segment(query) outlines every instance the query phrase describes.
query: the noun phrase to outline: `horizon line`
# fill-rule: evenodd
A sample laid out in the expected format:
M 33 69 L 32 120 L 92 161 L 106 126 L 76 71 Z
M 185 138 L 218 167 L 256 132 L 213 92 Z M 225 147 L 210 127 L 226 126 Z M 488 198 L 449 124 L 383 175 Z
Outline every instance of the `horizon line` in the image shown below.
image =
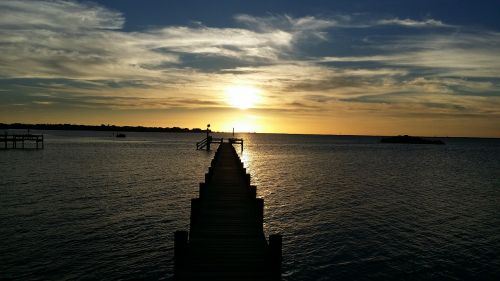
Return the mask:
M 207 130 L 195 127 L 192 128 L 175 126 L 171 127 L 150 126 L 136 125 L 137 126 L 129 125 L 102 124 L 98 125 L 82 124 L 60 123 L 35 123 L 37 124 L 21 123 L 17 122 L 8 124 L 0 122 L 0 130 L 12 130 L 33 129 L 31 128 L 16 128 L 15 126 L 50 126 L 54 127 L 59 126 L 68 126 L 83 127 L 81 131 L 93 131 L 91 127 L 99 127 L 104 128 L 111 127 L 124 129 L 129 128 L 146 129 L 144 132 L 161 133 L 161 131 L 152 131 L 155 130 L 167 130 L 163 133 L 181 132 L 190 133 L 203 133 Z M 390 135 L 356 134 L 322 133 L 299 133 L 277 132 L 260 132 L 252 131 L 254 132 L 236 131 L 234 133 L 249 134 L 273 134 L 296 135 L 330 136 L 349 137 L 384 137 L 408 135 L 412 136 L 432 138 L 461 138 L 492 139 L 500 139 L 500 137 L 486 136 L 441 136 L 411 135 L 406 133 L 402 133 L 395 135 Z M 42 129 L 32 128 L 36 130 L 64 130 L 66 129 L 52 128 L 46 128 Z M 232 132 L 220 131 L 210 131 L 213 133 L 217 133 L 232 134 Z M 5 126 L 14 126 L 14 128 L 5 128 Z M 69 127 L 68 131 L 73 131 L 76 129 L 70 129 Z M 101 130 L 104 131 L 113 131 L 111 130 Z M 151 131 L 147 131 L 147 129 L 151 129 Z

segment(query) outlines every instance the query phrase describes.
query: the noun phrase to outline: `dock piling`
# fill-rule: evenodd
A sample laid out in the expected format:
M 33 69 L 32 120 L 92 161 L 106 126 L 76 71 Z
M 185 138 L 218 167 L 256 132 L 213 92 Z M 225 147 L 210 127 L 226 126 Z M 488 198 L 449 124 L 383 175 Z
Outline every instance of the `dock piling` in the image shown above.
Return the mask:
M 188 239 L 188 232 L 186 231 L 177 231 L 175 232 L 174 233 L 174 274 L 178 273 L 183 264 L 187 247 Z
M 192 199 L 191 200 L 191 212 L 190 219 L 191 224 L 193 224 L 198 218 L 200 211 L 200 198 L 194 198 Z
M 271 264 L 273 264 L 272 268 L 276 270 L 273 272 L 275 276 L 275 278 L 279 278 L 277 277 L 282 275 L 281 274 L 280 270 L 277 270 L 281 268 L 282 258 L 282 236 L 279 234 L 271 234 L 273 235 L 269 235 L 269 248 L 270 254 Z

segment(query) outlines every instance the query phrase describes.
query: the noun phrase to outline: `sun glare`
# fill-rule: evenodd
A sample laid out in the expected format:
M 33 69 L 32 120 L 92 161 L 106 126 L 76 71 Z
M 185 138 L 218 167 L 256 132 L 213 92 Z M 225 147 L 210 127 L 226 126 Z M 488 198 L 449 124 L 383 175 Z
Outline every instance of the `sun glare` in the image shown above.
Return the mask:
M 252 86 L 239 86 L 231 86 L 226 88 L 225 91 L 226 97 L 226 101 L 232 106 L 236 108 L 243 109 L 247 109 L 253 107 L 259 101 L 260 97 L 260 90 Z
M 259 132 L 263 130 L 259 121 L 259 117 L 255 115 L 248 115 L 244 115 L 231 117 L 228 118 L 223 127 L 224 131 L 231 132 L 233 128 L 235 132 L 246 133 Z

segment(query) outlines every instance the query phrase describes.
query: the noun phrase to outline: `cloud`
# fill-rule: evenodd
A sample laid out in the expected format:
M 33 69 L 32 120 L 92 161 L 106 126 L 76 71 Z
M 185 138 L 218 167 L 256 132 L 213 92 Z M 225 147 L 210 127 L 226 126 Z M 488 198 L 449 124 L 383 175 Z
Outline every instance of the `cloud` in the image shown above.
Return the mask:
M 289 15 L 271 15 L 264 17 L 258 17 L 245 14 L 240 14 L 233 17 L 239 22 L 245 24 L 247 28 L 254 30 L 267 30 L 278 29 L 296 32 L 308 32 L 317 33 L 334 28 L 343 29 L 348 29 L 353 28 L 357 29 L 388 25 L 415 28 L 451 28 L 456 26 L 445 23 L 439 20 L 433 19 L 417 20 L 408 18 L 402 19 L 396 17 L 381 19 L 372 19 L 376 16 L 364 13 L 350 15 L 346 14 L 336 14 L 325 17 L 307 16 L 299 18 L 295 18 Z
M 390 19 L 385 19 L 377 20 L 374 24 L 381 25 L 397 25 L 407 27 L 415 27 L 413 28 L 422 27 L 452 27 L 452 25 L 450 25 L 446 24 L 441 21 L 433 19 L 428 19 L 420 21 L 407 18 L 406 19 L 392 18 Z
M 55 102 L 45 101 L 33 101 L 33 103 L 41 105 L 50 105 L 54 103 Z
M 63 106 L 66 108 L 81 108 L 120 109 L 131 109 L 135 110 L 148 109 L 181 109 L 220 108 L 224 107 L 223 103 L 209 99 L 184 97 L 151 97 L 139 95 L 129 96 L 119 92 L 113 92 L 106 95 L 100 95 L 99 92 L 95 92 L 96 95 L 82 94 L 75 92 L 68 91 L 66 92 L 52 92 L 52 94 L 38 93 L 31 94 L 32 99 L 31 103 L 34 105 L 55 106 Z M 7 105 L 19 104 L 25 101 L 24 97 L 11 97 L 12 103 Z
M 336 18 L 332 17 L 328 18 L 320 18 L 313 16 L 307 16 L 298 18 L 287 15 L 270 15 L 266 17 L 258 17 L 245 14 L 239 14 L 234 17 L 236 21 L 243 24 L 247 29 L 263 32 L 268 32 L 274 30 L 280 30 L 288 33 L 292 35 L 295 41 L 306 40 L 311 38 L 323 40 L 328 40 L 327 31 L 335 27 L 345 26 L 345 17 L 340 16 Z
M 189 80 L 194 71 L 182 60 L 185 55 L 211 57 L 228 58 L 238 62 L 263 63 L 275 62 L 289 56 L 304 31 L 313 32 L 329 25 L 327 21 L 310 17 L 298 18 L 284 17 L 286 24 L 272 27 L 268 22 L 268 27 L 257 30 L 246 28 L 217 28 L 200 25 L 193 27 L 171 26 L 134 32 L 125 32 L 120 29 L 123 25 L 124 19 L 120 13 L 96 5 L 62 1 L 7 1 L 0 4 L 0 77 L 23 77 L 87 79 L 93 80 L 102 79 L 148 79 L 154 83 L 169 81 L 173 83 Z M 249 22 L 252 17 L 240 15 L 239 20 Z M 274 19 L 268 18 L 269 23 Z
M 466 33 L 454 35 L 442 35 L 401 39 L 396 42 L 401 49 L 399 51 L 400 55 L 397 60 L 393 60 L 392 64 L 406 65 L 439 70 L 435 75 L 443 76 L 470 77 L 497 78 L 500 71 L 500 58 L 498 55 L 500 52 L 500 33 L 480 32 L 482 33 Z M 404 52 L 405 46 L 408 48 L 412 46 L 419 46 L 419 49 L 411 52 Z M 388 49 L 394 49 L 389 46 Z
M 118 12 L 105 8 L 101 6 L 88 3 L 81 3 L 70 1 L 62 1 L 58 0 L 50 1 L 25 1 L 5 0 L 0 3 L 1 18 L 0 16 L 0 25 L 3 29 L 7 28 L 11 30 L 22 30 L 28 27 L 39 29 L 55 29 L 63 31 L 73 31 L 85 29 L 121 29 L 124 23 L 124 17 Z
M 260 58 L 275 59 L 280 56 L 281 51 L 292 47 L 292 34 L 281 30 L 270 30 L 263 32 L 257 32 L 249 30 L 236 28 L 213 28 L 202 26 L 197 28 L 179 27 L 170 27 L 148 32 L 141 35 L 143 42 L 147 42 L 157 48 L 163 48 L 170 51 L 194 54 L 204 54 L 216 56 L 220 56 L 246 58 Z
M 266 102 L 260 105 L 260 110 L 288 110 L 290 114 L 301 109 L 317 113 L 351 111 L 432 113 L 499 114 L 493 105 L 498 105 L 500 62 L 500 34 L 481 30 L 457 31 L 446 27 L 453 27 L 436 19 L 419 20 L 394 18 L 374 20 L 365 15 L 335 15 L 327 17 L 311 16 L 270 15 L 262 17 L 243 14 L 234 16 L 235 27 L 211 27 L 199 22 L 191 26 L 165 26 L 130 32 L 123 30 L 125 19 L 122 13 L 95 4 L 66 1 L 1 1 L 0 6 L 0 85 L 2 89 L 0 99 L 11 104 L 23 104 L 101 108 L 140 108 L 144 109 L 197 108 L 219 108 L 225 106 L 223 91 L 225 86 L 243 81 L 263 89 Z M 394 33 L 386 34 L 380 26 L 396 26 Z M 360 34 L 370 34 L 370 40 L 365 42 Z M 349 28 L 361 29 L 353 32 Z
M 338 25 L 337 19 L 325 19 L 312 16 L 308 16 L 297 18 L 287 15 L 272 15 L 265 17 L 257 17 L 245 14 L 239 14 L 234 17 L 237 21 L 246 25 L 249 29 L 265 31 L 277 29 L 291 31 L 318 31 L 334 27 Z
M 377 63 L 386 67 L 404 67 L 411 72 L 427 73 L 434 76 L 449 77 L 462 77 L 492 79 L 497 79 L 500 72 L 500 33 L 474 30 L 475 31 L 449 34 L 420 35 L 410 36 L 401 36 L 391 39 L 386 39 L 372 42 L 373 52 L 384 53 L 371 55 L 357 56 L 331 57 L 327 56 L 319 59 L 318 62 L 327 63 Z

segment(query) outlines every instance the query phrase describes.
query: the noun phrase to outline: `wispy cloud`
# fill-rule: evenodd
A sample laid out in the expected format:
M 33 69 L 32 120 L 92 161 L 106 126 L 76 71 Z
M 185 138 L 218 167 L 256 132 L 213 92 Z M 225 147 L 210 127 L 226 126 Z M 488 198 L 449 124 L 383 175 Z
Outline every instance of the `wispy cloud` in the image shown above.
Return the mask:
M 59 77 L 77 79 L 147 79 L 175 82 L 184 80 L 179 77 L 185 70 L 192 78 L 193 70 L 181 60 L 184 55 L 198 55 L 208 57 L 230 58 L 235 61 L 260 62 L 274 62 L 288 56 L 305 31 L 320 37 L 320 30 L 329 26 L 328 21 L 308 17 L 302 18 L 281 17 L 267 18 L 268 23 L 260 28 L 217 28 L 198 25 L 194 27 L 172 26 L 135 32 L 124 32 L 120 30 L 124 20 L 122 15 L 117 12 L 107 10 L 101 6 L 62 1 L 9 1 L 0 3 L 0 53 L 0 77 L 31 77 L 50 78 Z M 257 18 L 241 15 L 236 18 L 244 25 Z M 277 26 L 272 25 L 276 21 Z
M 45 101 L 33 101 L 33 103 L 41 105 L 50 105 L 54 103 L 55 102 Z
M 410 18 L 403 19 L 395 18 L 391 18 L 389 19 L 381 19 L 376 21 L 375 23 L 379 25 L 398 25 L 400 26 L 420 28 L 421 27 L 453 27 L 452 25 L 446 24 L 439 20 L 431 19 L 420 20 L 408 19 Z
M 80 3 L 69 1 L 53 0 L 55 1 L 25 1 L 5 0 L 0 3 L 0 9 L 1 13 L 0 22 L 1 29 L 20 30 L 24 30 L 30 27 L 36 29 L 54 29 L 62 31 L 75 31 L 85 29 L 121 29 L 124 23 L 124 18 L 122 14 L 101 6 L 88 3 Z
M 266 17 L 258 17 L 245 14 L 239 14 L 234 17 L 238 22 L 243 23 L 250 29 L 260 30 L 264 31 L 276 29 L 292 31 L 302 31 L 311 30 L 313 31 L 322 30 L 333 27 L 337 25 L 337 21 L 333 19 L 325 19 L 312 16 L 308 16 L 300 18 L 295 18 L 288 15 L 270 15 Z
M 292 34 L 288 32 L 277 29 L 260 32 L 238 28 L 213 28 L 202 26 L 196 28 L 182 27 L 170 27 L 158 30 L 150 31 L 144 34 L 140 34 L 142 41 L 151 47 L 156 49 L 161 48 L 165 51 L 179 52 L 193 54 L 203 54 L 215 56 L 232 57 L 243 59 L 254 58 L 258 58 L 275 59 L 279 57 L 281 52 L 292 47 Z
M 375 54 L 367 56 L 324 57 L 319 60 L 322 62 L 374 62 L 384 65 L 408 67 L 414 71 L 427 72 L 435 76 L 445 76 L 479 78 L 489 78 L 496 79 L 500 70 L 500 33 L 474 30 L 475 31 L 449 34 L 421 35 L 406 37 L 398 37 L 383 41 L 377 41 L 372 43 L 375 51 L 381 51 L 385 54 Z

